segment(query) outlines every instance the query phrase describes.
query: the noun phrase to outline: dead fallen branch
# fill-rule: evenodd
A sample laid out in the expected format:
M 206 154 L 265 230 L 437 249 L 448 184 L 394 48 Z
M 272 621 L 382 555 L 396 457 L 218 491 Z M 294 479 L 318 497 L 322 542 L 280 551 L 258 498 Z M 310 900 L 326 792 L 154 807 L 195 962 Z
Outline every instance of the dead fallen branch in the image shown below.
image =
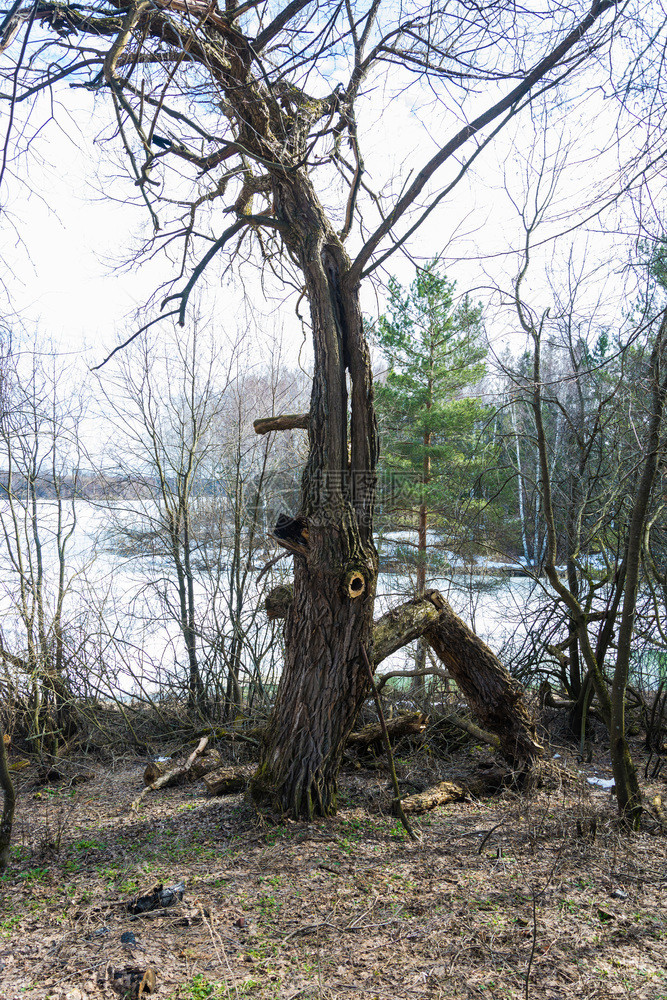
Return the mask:
M 232 728 L 221 727 L 213 728 L 209 727 L 196 733 L 196 737 L 206 736 L 217 741 L 228 739 L 234 741 L 245 742 L 253 746 L 259 746 L 265 730 L 265 726 L 261 725 L 243 730 Z
M 415 794 L 402 799 L 401 803 L 405 814 L 419 815 L 447 803 L 465 801 L 470 795 L 465 787 L 446 781 L 442 781 L 437 785 L 430 788 L 421 793 Z
M 545 680 L 540 684 L 539 693 L 540 707 L 558 709 L 570 711 L 576 706 L 576 700 L 562 698 L 554 694 L 549 682 Z M 547 645 L 547 650 L 551 651 L 553 647 Z
M 145 796 L 151 791 L 155 791 L 159 789 L 176 783 L 184 777 L 191 769 L 195 761 L 202 755 L 208 744 L 208 737 L 205 737 L 200 740 L 198 745 L 184 764 L 174 768 L 159 777 L 152 784 L 145 788 L 137 798 L 133 800 L 130 806 L 130 810 L 137 811 Z
M 386 721 L 387 732 L 390 740 L 394 741 L 408 735 L 418 735 L 426 729 L 428 718 L 420 712 L 401 714 L 392 719 Z M 350 734 L 347 741 L 347 747 L 369 748 L 383 740 L 383 729 L 381 723 L 369 723 L 361 729 Z
M 233 794 L 244 791 L 249 781 L 256 769 L 256 764 L 231 768 L 222 768 L 206 775 L 203 780 L 209 796 L 216 796 Z
M 218 751 L 211 749 L 196 759 L 189 770 L 182 773 L 173 783 L 180 781 L 196 781 L 208 773 L 220 767 L 222 761 Z M 160 778 L 173 769 L 170 762 L 151 761 L 147 766 L 144 772 L 143 779 L 146 786 L 152 785 Z

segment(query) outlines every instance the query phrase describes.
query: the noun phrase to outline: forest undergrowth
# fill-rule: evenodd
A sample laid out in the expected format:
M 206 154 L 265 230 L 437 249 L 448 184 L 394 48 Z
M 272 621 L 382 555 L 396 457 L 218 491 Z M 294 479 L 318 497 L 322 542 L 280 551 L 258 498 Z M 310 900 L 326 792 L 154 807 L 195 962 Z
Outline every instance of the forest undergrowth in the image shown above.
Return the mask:
M 45 784 L 32 762 L 16 772 L 18 800 L 10 868 L 0 880 L 0 995 L 6 1000 L 94 1000 L 154 995 L 165 1000 L 393 998 L 576 1000 L 667 1000 L 667 841 L 651 821 L 639 835 L 621 833 L 611 792 L 587 782 L 588 777 L 610 778 L 606 745 L 594 742 L 593 761 L 582 765 L 560 730 L 559 714 L 553 712 L 549 753 L 556 756 L 558 780 L 526 794 L 507 787 L 491 797 L 454 803 L 413 819 L 421 839 L 413 845 L 391 812 L 391 791 L 384 759 L 348 762 L 341 773 L 339 814 L 328 820 L 271 824 L 259 818 L 241 795 L 208 799 L 200 782 L 150 793 L 136 813 L 129 808 L 142 786 L 145 755 L 76 755 L 61 761 L 61 780 Z M 495 763 L 488 749 L 468 745 L 440 755 L 414 740 L 396 746 L 397 770 L 405 793 L 488 770 Z M 182 901 L 135 915 L 127 905 L 159 884 L 167 886 L 185 885 Z M 647 801 L 665 790 L 661 774 L 645 786 Z M 247 743 L 231 752 L 227 743 L 229 764 L 249 759 Z M 161 751 L 166 757 L 178 748 L 166 742 Z

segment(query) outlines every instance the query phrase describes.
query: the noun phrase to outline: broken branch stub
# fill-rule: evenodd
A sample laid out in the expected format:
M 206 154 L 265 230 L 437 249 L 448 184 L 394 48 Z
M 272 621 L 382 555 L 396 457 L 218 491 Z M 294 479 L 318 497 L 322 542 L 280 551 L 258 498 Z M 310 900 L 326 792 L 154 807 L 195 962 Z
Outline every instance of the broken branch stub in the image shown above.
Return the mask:
M 287 415 L 256 419 L 253 424 L 254 431 L 260 435 L 278 431 L 298 429 L 308 429 L 310 417 L 309 414 L 285 414 Z

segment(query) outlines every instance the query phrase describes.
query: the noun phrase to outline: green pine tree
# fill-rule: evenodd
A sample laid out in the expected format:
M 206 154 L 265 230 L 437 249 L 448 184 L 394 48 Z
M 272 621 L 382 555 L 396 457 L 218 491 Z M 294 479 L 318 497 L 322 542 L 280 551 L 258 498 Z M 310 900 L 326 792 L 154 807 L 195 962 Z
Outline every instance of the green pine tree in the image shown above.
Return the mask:
M 485 376 L 485 354 L 481 305 L 474 305 L 467 295 L 456 305 L 454 284 L 441 273 L 436 260 L 421 269 L 407 291 L 394 279 L 390 279 L 388 310 L 377 322 L 377 341 L 389 369 L 377 386 L 376 397 L 381 433 L 384 480 L 391 484 L 384 509 L 390 514 L 405 513 L 418 526 L 416 597 L 424 594 L 428 570 L 428 527 L 437 528 L 450 538 L 456 535 L 462 509 L 470 506 L 482 462 L 478 432 L 491 411 L 469 392 Z M 423 653 L 417 663 L 423 665 Z

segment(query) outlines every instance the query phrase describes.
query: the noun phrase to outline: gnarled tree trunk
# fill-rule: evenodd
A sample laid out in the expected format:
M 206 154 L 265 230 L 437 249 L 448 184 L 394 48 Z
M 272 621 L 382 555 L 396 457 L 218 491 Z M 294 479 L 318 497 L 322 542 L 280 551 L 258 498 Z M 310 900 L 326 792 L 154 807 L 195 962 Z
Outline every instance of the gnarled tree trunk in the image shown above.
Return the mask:
M 315 358 L 309 425 L 309 456 L 302 482 L 300 517 L 306 524 L 307 539 L 294 557 L 294 590 L 285 625 L 286 660 L 259 767 L 250 787 L 255 798 L 299 818 L 330 814 L 335 810 L 337 774 L 344 745 L 369 687 L 361 647 L 372 657 L 372 619 L 378 562 L 371 532 L 377 450 L 377 432 L 373 406 L 370 360 L 364 337 L 357 287 L 348 287 L 344 279 L 350 263 L 307 178 L 298 175 L 275 184 L 275 203 L 286 233 L 285 239 L 303 271 L 311 310 Z M 348 373 L 352 395 L 348 402 Z
M 429 591 L 427 597 L 439 611 L 437 624 L 425 632 L 428 642 L 454 678 L 469 706 L 483 727 L 499 737 L 502 753 L 511 764 L 520 765 L 533 762 L 542 750 L 537 740 L 534 725 L 524 701 L 521 685 L 512 677 L 488 646 L 457 616 L 438 591 Z

